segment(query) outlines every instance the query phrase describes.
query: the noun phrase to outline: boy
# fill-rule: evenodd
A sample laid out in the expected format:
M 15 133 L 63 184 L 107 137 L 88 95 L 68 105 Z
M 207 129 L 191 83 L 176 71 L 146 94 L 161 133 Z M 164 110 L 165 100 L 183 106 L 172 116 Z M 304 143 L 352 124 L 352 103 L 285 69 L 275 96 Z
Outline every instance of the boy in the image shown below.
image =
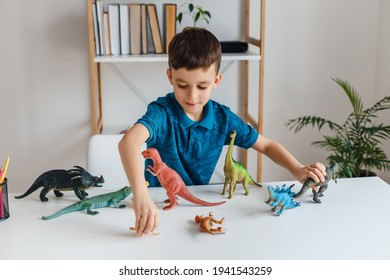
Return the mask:
M 227 107 L 209 99 L 212 91 L 218 86 L 223 76 L 219 71 L 221 58 L 221 48 L 219 42 L 214 35 L 205 29 L 189 28 L 176 35 L 170 43 L 167 76 L 169 81 L 173 87 L 173 92 L 166 95 L 149 104 L 146 114 L 140 119 L 126 133 L 118 145 L 123 165 L 130 184 L 133 190 L 133 200 L 136 219 L 135 229 L 138 235 L 154 231 L 158 225 L 158 210 L 149 195 L 145 182 L 145 176 L 151 187 L 159 185 L 158 180 L 146 171 L 144 175 L 144 168 L 141 163 L 141 154 L 140 147 L 146 142 L 148 147 L 153 147 L 158 150 L 163 161 L 170 167 L 176 170 L 187 185 L 203 185 L 208 184 L 224 145 L 228 145 L 230 141 L 229 135 L 233 129 L 237 131 L 236 145 L 246 149 L 251 148 L 266 155 L 278 164 L 287 169 L 302 183 L 309 177 L 318 182 L 324 180 L 325 168 L 321 163 L 304 166 L 299 162 L 281 145 L 262 136 L 252 127 L 246 124 Z

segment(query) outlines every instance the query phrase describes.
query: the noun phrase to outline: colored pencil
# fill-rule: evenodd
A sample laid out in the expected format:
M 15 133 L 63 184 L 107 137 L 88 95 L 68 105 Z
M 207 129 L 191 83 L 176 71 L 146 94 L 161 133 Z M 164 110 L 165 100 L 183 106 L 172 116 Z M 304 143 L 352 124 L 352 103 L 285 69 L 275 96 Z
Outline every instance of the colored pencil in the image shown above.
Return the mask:
M 0 173 L 0 184 L 3 183 L 3 182 L 5 178 L 9 163 L 9 156 L 6 161 L 5 166 L 1 168 Z M 4 206 L 2 186 L 0 186 L 0 219 L 3 219 L 4 217 Z
M 2 183 L 5 178 L 9 163 L 9 157 L 8 157 L 5 164 L 4 169 L 1 175 L 0 179 L 0 183 Z

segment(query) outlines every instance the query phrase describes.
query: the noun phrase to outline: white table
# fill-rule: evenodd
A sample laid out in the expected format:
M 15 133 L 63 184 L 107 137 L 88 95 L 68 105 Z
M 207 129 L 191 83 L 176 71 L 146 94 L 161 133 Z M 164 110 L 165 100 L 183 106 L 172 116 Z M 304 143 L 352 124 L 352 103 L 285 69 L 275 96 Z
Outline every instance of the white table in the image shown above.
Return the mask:
M 290 260 L 361 259 L 390 260 L 390 186 L 378 177 L 370 178 L 338 179 L 338 183 L 330 182 L 321 204 L 313 203 L 310 190 L 297 200 L 301 203 L 300 207 L 286 210 L 281 216 L 276 216 L 264 202 L 268 198 L 267 185 L 296 184 L 292 191 L 297 192 L 302 185 L 296 182 L 281 182 L 263 183 L 263 188 L 251 187 L 251 195 L 245 196 L 241 185 L 237 186 L 233 199 L 229 200 L 221 195 L 222 185 L 188 187 L 193 194 L 206 201 L 214 201 L 228 200 L 224 205 L 213 207 L 198 206 L 181 199 L 181 204 L 168 211 L 162 210 L 165 190 L 161 188 L 150 189 L 151 196 L 161 210 L 160 217 L 159 235 L 137 237 L 127 228 L 134 225 L 135 219 L 130 198 L 126 200 L 127 208 L 122 209 L 106 208 L 98 209 L 100 215 L 90 216 L 84 212 L 74 212 L 49 221 L 42 221 L 40 216 L 52 214 L 78 200 L 72 192 L 66 192 L 62 198 L 56 198 L 51 191 L 48 195 L 49 201 L 44 203 L 39 200 L 39 190 L 24 199 L 17 200 L 10 194 L 10 218 L 0 223 L 1 248 L 0 259 L 16 260 L 25 259 L 87 259 L 92 260 L 107 259 L 118 260 L 131 259 L 144 260 L 159 259 L 194 260 L 199 259 L 232 260 L 237 259 Z M 227 234 L 213 235 L 200 232 L 199 227 L 193 220 L 197 214 L 207 215 L 211 210 L 217 219 L 225 217 L 224 227 Z M 90 197 L 110 190 L 101 189 L 89 190 Z

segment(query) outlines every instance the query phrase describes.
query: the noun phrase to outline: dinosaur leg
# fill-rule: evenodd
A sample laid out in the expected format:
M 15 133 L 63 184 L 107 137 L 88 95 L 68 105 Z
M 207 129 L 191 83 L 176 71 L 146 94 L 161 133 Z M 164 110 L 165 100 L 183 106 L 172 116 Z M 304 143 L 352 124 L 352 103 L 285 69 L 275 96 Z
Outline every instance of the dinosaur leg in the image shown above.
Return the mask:
M 212 234 L 217 233 L 225 234 L 224 229 L 222 227 L 218 227 L 214 229 L 213 227 L 211 230 Z
M 236 185 L 237 183 L 237 181 L 236 180 L 232 178 L 230 182 L 229 193 L 228 199 L 229 198 L 230 200 L 233 196 L 233 193 Z
M 223 218 L 220 220 L 219 221 L 213 218 L 210 220 L 214 223 L 218 224 L 222 224 L 223 223 L 225 218 Z
M 327 189 L 328 185 L 327 184 L 323 184 L 325 185 L 322 185 L 318 191 L 319 192 L 314 192 L 314 189 L 313 192 L 314 196 L 313 197 L 313 201 L 317 203 L 321 203 L 321 200 L 318 198 L 323 196 L 323 192 Z
M 89 195 L 88 194 L 86 191 L 82 190 L 80 190 L 81 194 L 85 197 Z
M 93 211 L 94 207 L 94 205 L 89 203 L 90 204 L 86 204 L 85 207 L 86 209 L 87 207 L 87 214 L 95 216 L 93 215 L 96 215 L 100 213 L 97 211 Z
M 126 205 L 122 204 L 118 204 L 119 201 L 115 200 L 117 199 L 112 199 L 109 204 L 108 206 L 112 205 L 116 208 L 120 208 L 121 209 L 126 207 Z
M 75 188 L 74 191 L 75 195 L 81 200 L 85 199 L 85 197 L 82 192 L 79 188 Z
M 175 194 L 171 193 L 167 193 L 169 200 L 170 204 L 167 206 L 163 207 L 163 210 L 168 210 L 174 207 L 177 203 Z
M 229 180 L 229 177 L 225 177 L 224 187 L 223 188 L 222 195 L 225 195 L 227 186 L 229 182 L 230 178 Z
M 46 196 L 48 192 L 52 189 L 47 181 L 46 179 L 44 182 L 44 185 L 42 191 L 41 189 L 40 196 L 40 200 L 43 202 L 47 202 L 48 200 L 48 198 Z
M 57 190 L 54 190 L 54 193 L 56 197 L 62 197 L 64 194 L 61 192 Z
M 177 205 L 179 205 L 178 200 L 179 202 L 179 198 L 175 195 L 175 200 Z M 169 199 L 164 200 L 164 203 L 171 203 L 171 199 L 167 198 Z
M 282 214 L 286 207 L 287 206 L 283 205 L 280 210 L 275 213 L 280 216 Z
M 249 179 L 245 179 L 243 183 L 243 186 L 245 190 L 245 195 L 248 196 L 250 192 L 249 189 L 248 184 L 249 186 Z
M 318 192 L 317 192 L 313 189 L 312 193 L 313 191 L 313 201 L 317 203 L 321 203 L 320 199 L 318 197 Z

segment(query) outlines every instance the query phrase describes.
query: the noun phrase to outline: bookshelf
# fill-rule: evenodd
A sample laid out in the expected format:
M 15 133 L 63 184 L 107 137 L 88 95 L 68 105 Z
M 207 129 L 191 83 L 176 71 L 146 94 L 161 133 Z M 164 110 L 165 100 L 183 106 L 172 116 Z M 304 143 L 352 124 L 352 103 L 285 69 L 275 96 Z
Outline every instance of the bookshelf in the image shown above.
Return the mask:
M 264 49 L 265 27 L 265 6 L 266 0 L 243 0 L 245 19 L 245 41 L 252 47 L 258 50 L 258 52 L 253 52 L 249 51 L 245 53 L 233 54 L 223 54 L 222 61 L 242 61 L 244 64 L 244 71 L 243 110 L 244 114 L 243 119 L 261 133 L 263 132 L 263 114 L 264 74 Z M 87 0 L 88 22 L 89 50 L 90 82 L 91 106 L 91 112 L 92 134 L 101 134 L 103 129 L 102 92 L 102 80 L 101 65 L 105 63 L 128 63 L 141 62 L 150 63 L 167 61 L 167 54 L 156 54 L 124 55 L 96 56 L 95 51 L 93 19 L 93 14 L 92 5 L 95 0 Z M 250 61 L 259 61 L 258 78 L 258 102 L 257 106 L 258 116 L 253 116 L 249 111 L 249 97 L 250 99 L 249 86 L 250 69 L 249 65 Z M 250 15 L 253 11 L 250 10 L 251 6 L 251 1 L 260 1 L 260 10 L 257 12 L 260 17 L 260 38 L 255 38 L 251 36 L 250 29 Z M 261 154 L 257 153 L 257 181 L 261 181 L 262 175 L 262 161 Z M 248 151 L 244 151 L 243 165 L 248 166 Z

